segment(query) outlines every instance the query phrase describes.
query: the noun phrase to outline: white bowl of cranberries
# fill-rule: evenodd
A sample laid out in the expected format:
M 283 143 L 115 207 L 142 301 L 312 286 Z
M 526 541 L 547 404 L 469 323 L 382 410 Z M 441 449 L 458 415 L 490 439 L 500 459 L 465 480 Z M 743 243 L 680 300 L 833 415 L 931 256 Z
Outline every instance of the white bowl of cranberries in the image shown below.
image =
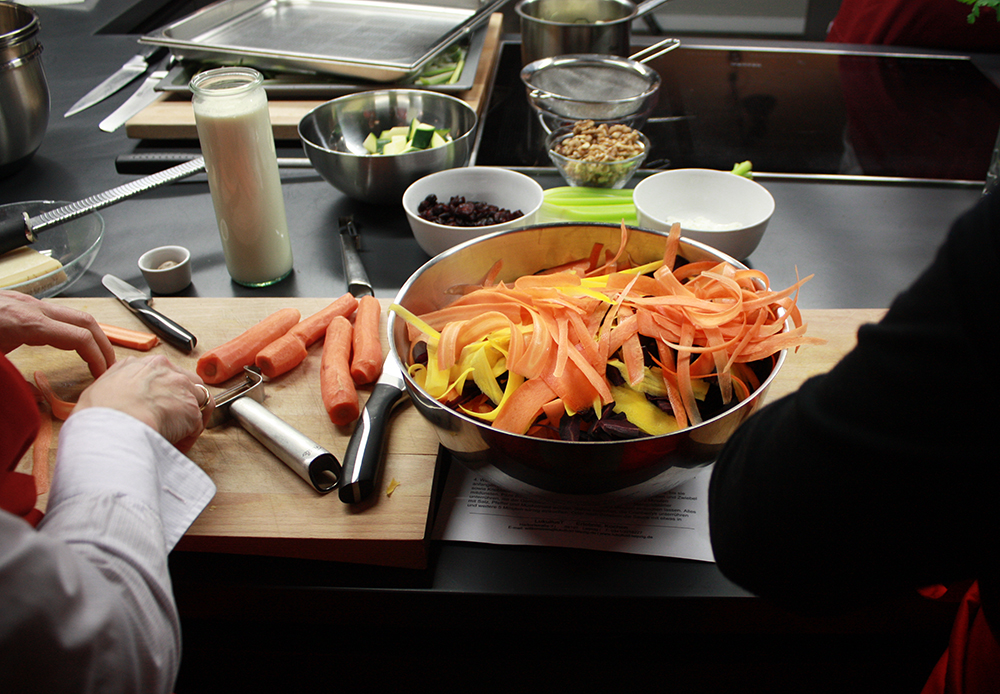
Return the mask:
M 433 256 L 468 240 L 496 232 L 520 228 L 534 224 L 543 200 L 543 189 L 539 183 L 525 174 L 498 167 L 473 166 L 444 170 L 424 176 L 409 186 L 403 194 L 402 202 L 412 231 L 418 244 L 428 255 Z

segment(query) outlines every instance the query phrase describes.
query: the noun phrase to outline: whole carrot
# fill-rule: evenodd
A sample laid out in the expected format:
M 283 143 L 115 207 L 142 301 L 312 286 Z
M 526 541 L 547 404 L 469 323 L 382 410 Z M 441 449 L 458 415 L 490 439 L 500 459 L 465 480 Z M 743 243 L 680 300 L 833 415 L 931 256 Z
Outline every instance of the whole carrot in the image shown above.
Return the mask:
M 354 323 L 353 344 L 350 372 L 356 386 L 373 382 L 379 377 L 383 364 L 383 356 L 379 330 L 381 314 L 381 305 L 375 297 L 365 295 L 359 301 Z
M 346 425 L 356 420 L 360 413 L 360 404 L 354 382 L 350 374 L 350 359 L 353 328 L 348 320 L 341 316 L 335 316 L 329 324 L 325 336 L 321 361 L 321 395 L 324 406 L 332 422 L 338 425 Z
M 285 333 L 300 320 L 301 314 L 296 308 L 285 308 L 275 312 L 233 339 L 205 353 L 197 360 L 196 373 L 208 384 L 218 384 L 238 374 L 244 367 L 254 363 L 255 357 L 259 351 Z
M 255 364 L 266 377 L 273 378 L 287 372 L 303 361 L 308 354 L 307 349 L 324 335 L 329 324 L 334 316 L 350 316 L 358 307 L 358 300 L 352 294 L 345 294 L 326 307 L 297 323 L 283 335 L 260 350 L 255 359 Z

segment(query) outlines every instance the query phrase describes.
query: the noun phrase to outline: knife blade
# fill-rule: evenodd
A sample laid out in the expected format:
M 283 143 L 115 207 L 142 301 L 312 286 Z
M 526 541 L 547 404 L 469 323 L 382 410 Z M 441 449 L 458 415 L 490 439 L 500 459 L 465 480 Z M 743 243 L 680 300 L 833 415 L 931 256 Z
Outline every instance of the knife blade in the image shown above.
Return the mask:
M 165 68 L 150 73 L 135 92 L 113 112 L 100 122 L 99 127 L 102 131 L 110 133 L 115 131 L 123 125 L 130 119 L 156 100 L 161 95 L 156 90 L 156 86 L 165 78 L 168 72 Z
M 170 343 L 187 352 L 193 351 L 198 339 L 186 329 L 149 306 L 149 297 L 142 291 L 125 281 L 111 274 L 105 274 L 102 279 L 102 284 L 110 291 L 131 311 L 136 315 L 154 332 Z
M 364 407 L 346 448 L 342 461 L 342 471 L 337 494 L 341 501 L 349 504 L 361 502 L 370 496 L 375 489 L 385 450 L 388 424 L 392 410 L 401 403 L 405 388 L 402 370 L 391 351 L 384 360 L 382 371 Z M 375 296 L 359 253 L 360 237 L 351 217 L 341 217 L 340 222 L 340 237 L 348 289 L 356 297 Z
M 168 49 L 163 46 L 147 46 L 140 49 L 140 52 L 127 61 L 123 66 L 96 86 L 80 99 L 65 113 L 63 117 L 69 117 L 101 102 L 147 72 L 150 66 L 156 63 L 166 55 Z

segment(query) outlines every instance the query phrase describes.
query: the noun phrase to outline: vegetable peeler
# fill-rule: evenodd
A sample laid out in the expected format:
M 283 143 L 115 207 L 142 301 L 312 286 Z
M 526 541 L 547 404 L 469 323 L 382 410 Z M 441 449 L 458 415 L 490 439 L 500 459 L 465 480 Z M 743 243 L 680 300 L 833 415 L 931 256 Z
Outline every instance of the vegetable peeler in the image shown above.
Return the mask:
M 207 428 L 219 426 L 231 418 L 237 421 L 260 442 L 315 489 L 323 494 L 336 488 L 341 475 L 341 465 L 335 456 L 274 414 L 263 405 L 264 395 L 263 375 L 255 366 L 246 366 L 244 370 L 244 380 L 235 386 L 215 396 L 216 405 L 208 423 Z

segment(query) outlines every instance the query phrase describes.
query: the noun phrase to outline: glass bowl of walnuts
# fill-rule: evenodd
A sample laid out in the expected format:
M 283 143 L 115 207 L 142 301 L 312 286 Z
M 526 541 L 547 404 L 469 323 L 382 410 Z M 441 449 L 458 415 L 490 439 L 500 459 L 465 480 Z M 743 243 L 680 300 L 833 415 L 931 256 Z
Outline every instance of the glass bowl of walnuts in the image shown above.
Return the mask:
M 549 157 L 569 185 L 602 188 L 621 188 L 625 186 L 646 158 L 650 147 L 649 139 L 640 131 L 620 123 L 600 123 L 590 120 L 583 120 L 560 128 L 550 133 L 545 140 Z

